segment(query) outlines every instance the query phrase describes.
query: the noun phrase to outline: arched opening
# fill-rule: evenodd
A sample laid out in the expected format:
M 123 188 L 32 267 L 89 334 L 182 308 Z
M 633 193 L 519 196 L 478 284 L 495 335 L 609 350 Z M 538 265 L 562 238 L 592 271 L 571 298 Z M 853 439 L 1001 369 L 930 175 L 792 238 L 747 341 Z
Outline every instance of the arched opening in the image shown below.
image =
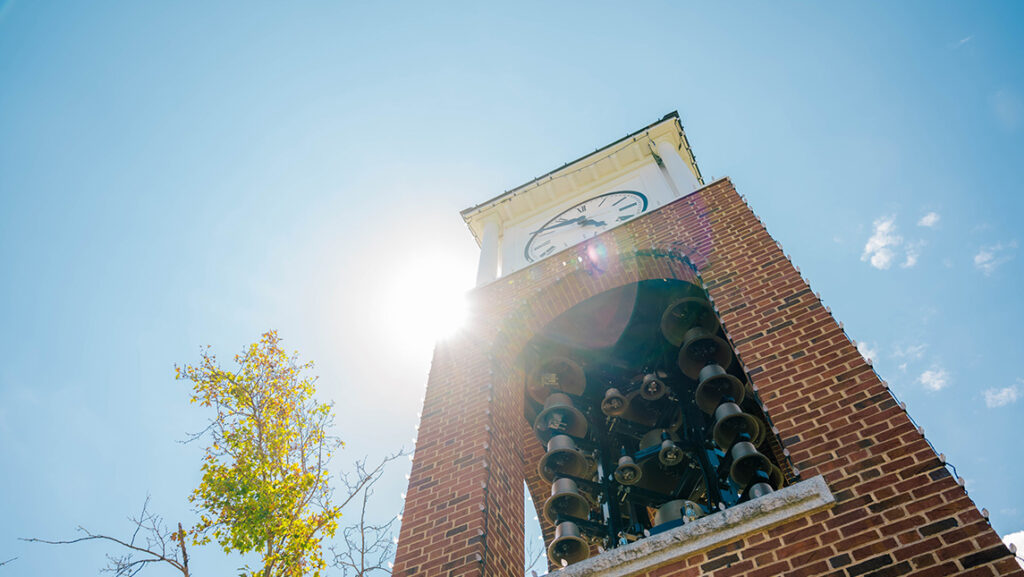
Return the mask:
M 681 525 L 780 488 L 786 481 L 780 464 L 781 448 L 753 387 L 725 333 L 711 298 L 699 284 L 671 279 L 655 279 L 632 283 L 593 296 L 553 319 L 529 341 L 519 359 L 526 377 L 524 416 L 547 450 L 535 465 L 550 495 L 534 495 L 545 518 L 556 530 L 547 547 L 548 558 L 556 567 L 586 559 L 595 548 L 614 548 Z

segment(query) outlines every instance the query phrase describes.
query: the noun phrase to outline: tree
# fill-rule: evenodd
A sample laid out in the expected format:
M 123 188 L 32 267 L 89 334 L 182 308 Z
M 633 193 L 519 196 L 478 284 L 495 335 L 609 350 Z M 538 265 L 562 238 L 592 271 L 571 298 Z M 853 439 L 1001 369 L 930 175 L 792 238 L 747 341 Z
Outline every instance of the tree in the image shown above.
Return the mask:
M 339 505 L 333 501 L 328 464 L 343 442 L 328 433 L 333 423 L 332 406 L 314 399 L 316 378 L 308 375 L 314 363 L 301 363 L 297 353 L 286 354 L 275 331 L 269 331 L 234 357 L 237 367 L 230 371 L 222 368 L 208 346 L 202 350 L 199 364 L 175 367 L 175 378 L 192 382 L 191 400 L 214 412 L 208 426 L 187 441 L 207 440 L 201 465 L 202 479 L 189 498 L 200 518 L 192 528 L 169 529 L 160 517 L 148 512 L 148 496 L 139 516 L 130 518 L 134 526 L 130 537 L 122 539 L 78 528 L 85 536 L 68 540 L 25 539 L 37 543 L 68 544 L 99 540 L 114 543 L 123 551 L 120 555 L 109 555 L 106 570 L 119 576 L 133 576 L 151 564 L 171 565 L 185 577 L 190 575 L 186 541 L 198 546 L 216 542 L 225 552 L 254 553 L 260 557 L 260 568 L 245 568 L 243 575 L 266 577 L 320 576 L 325 569 L 322 540 L 334 536 L 342 509 L 362 493 L 362 506 L 358 523 L 343 530 L 344 547 L 332 546 L 332 564 L 348 575 L 353 569 L 358 577 L 391 572 L 384 566 L 393 553 L 390 531 L 393 521 L 374 525 L 367 520 L 366 509 L 374 486 L 389 462 L 405 454 L 401 451 L 384 457 L 375 467 L 367 467 L 365 458 L 357 461 L 353 472 L 339 475 L 346 491 Z
M 322 538 L 334 535 L 341 509 L 332 504 L 327 466 L 335 450 L 343 444 L 327 432 L 333 421 L 331 406 L 313 399 L 316 378 L 304 374 L 313 367 L 313 362 L 299 363 L 298 353 L 286 354 L 275 331 L 269 331 L 235 358 L 238 368 L 234 372 L 222 369 L 208 347 L 202 351 L 200 364 L 176 367 L 176 377 L 193 382 L 192 401 L 216 411 L 210 425 L 196 437 L 211 436 L 203 458 L 201 482 L 190 497 L 201 515 L 192 538 L 199 545 L 215 540 L 226 552 L 259 553 L 263 567 L 246 572 L 265 577 L 295 577 L 311 573 L 318 577 L 325 566 L 321 545 Z

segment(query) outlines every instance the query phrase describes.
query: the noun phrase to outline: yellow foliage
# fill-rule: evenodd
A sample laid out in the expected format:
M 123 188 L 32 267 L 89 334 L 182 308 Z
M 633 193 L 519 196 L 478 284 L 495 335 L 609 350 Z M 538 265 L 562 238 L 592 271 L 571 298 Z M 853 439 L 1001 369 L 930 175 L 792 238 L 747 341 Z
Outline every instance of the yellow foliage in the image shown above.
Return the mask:
M 326 433 L 333 420 L 332 406 L 314 400 L 316 378 L 304 374 L 314 366 L 312 362 L 300 363 L 298 353 L 286 354 L 275 331 L 268 331 L 234 358 L 238 366 L 233 372 L 222 369 L 207 346 L 202 352 L 200 364 L 175 367 L 176 378 L 193 382 L 192 402 L 215 408 L 215 415 L 207 432 L 213 440 L 205 449 L 201 481 L 189 498 L 200 514 L 200 520 L 191 533 L 196 545 L 216 541 L 225 551 L 256 552 L 262 556 L 263 567 L 248 570 L 249 574 L 279 577 L 320 576 L 325 566 L 321 546 L 322 539 L 335 533 L 340 510 L 331 503 L 327 466 L 331 453 L 343 443 Z

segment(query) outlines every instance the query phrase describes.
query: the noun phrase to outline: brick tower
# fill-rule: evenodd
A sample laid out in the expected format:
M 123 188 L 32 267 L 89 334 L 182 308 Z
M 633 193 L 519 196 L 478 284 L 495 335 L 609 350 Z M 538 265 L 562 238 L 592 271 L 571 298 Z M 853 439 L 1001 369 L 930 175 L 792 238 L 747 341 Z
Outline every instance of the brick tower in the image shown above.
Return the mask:
M 478 287 L 471 293 L 472 315 L 468 328 L 436 347 L 427 388 L 393 575 L 520 577 L 523 573 L 523 481 L 536 502 L 552 569 L 558 575 L 673 577 L 707 575 L 1023 575 L 1014 558 L 918 430 L 728 179 L 704 183 L 675 112 L 635 133 L 462 213 L 481 247 Z

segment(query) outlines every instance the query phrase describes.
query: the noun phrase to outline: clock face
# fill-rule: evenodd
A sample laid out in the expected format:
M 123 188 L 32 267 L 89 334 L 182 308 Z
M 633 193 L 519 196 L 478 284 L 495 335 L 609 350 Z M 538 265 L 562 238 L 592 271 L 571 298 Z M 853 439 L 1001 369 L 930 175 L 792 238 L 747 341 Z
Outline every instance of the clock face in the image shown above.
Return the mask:
M 619 191 L 602 194 L 584 201 L 558 214 L 538 229 L 531 232 L 524 253 L 527 262 L 534 262 L 579 242 L 585 240 L 641 214 L 646 210 L 648 202 L 645 195 L 634 191 Z

